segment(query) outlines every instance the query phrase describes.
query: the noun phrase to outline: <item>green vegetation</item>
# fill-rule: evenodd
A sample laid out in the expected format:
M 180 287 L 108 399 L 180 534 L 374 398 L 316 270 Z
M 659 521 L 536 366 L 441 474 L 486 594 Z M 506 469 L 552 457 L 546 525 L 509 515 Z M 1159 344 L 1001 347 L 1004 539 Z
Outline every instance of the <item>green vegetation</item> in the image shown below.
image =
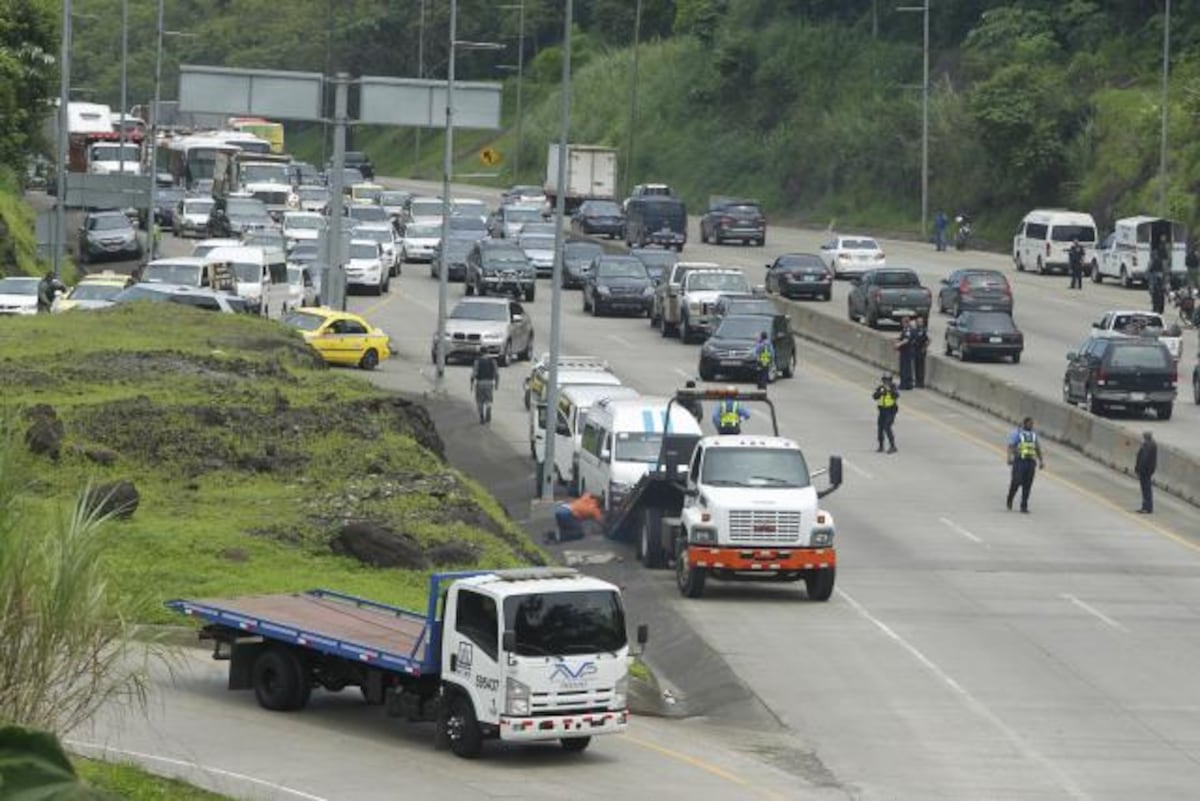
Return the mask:
M 37 275 L 40 268 L 37 258 L 34 215 L 32 208 L 22 199 L 16 179 L 7 167 L 0 166 L 0 275 L 11 273 Z
M 75 766 L 80 777 L 90 786 L 104 790 L 128 801 L 221 801 L 228 797 L 206 791 L 184 782 L 161 777 L 148 773 L 133 765 L 84 759 L 75 759 Z
M 441 443 L 425 410 L 344 372 L 326 369 L 295 334 L 271 322 L 243 316 L 219 316 L 174 306 L 137 304 L 104 311 L 15 319 L 0 332 L 6 382 L 3 405 L 23 407 L 31 420 L 59 420 L 64 434 L 58 459 L 43 455 L 31 464 L 42 513 L 53 516 L 88 482 L 134 481 L 141 500 L 134 516 L 109 525 L 103 553 L 119 585 L 143 589 L 157 605 L 137 618 L 147 623 L 179 620 L 157 603 L 165 599 L 301 590 L 320 585 L 405 605 L 424 605 L 425 574 L 433 567 L 512 566 L 542 561 L 542 555 L 482 488 L 446 465 L 440 455 Z M 349 523 L 363 523 L 398 534 L 407 548 L 406 569 L 383 569 L 334 552 L 340 531 Z

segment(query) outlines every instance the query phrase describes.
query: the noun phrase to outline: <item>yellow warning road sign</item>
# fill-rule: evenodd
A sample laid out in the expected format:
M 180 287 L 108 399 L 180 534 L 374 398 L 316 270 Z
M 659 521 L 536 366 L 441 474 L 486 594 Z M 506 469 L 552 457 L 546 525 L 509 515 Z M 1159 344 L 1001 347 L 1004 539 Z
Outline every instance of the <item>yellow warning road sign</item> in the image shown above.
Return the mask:
M 483 164 L 490 167 L 498 165 L 502 159 L 501 153 L 493 147 L 487 147 L 480 152 L 480 159 Z

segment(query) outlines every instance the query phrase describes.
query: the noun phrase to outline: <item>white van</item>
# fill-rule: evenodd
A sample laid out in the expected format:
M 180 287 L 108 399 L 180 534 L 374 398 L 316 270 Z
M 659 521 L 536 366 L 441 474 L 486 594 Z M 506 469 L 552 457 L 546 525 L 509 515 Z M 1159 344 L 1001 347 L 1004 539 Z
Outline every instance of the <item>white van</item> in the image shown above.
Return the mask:
M 666 420 L 669 399 L 664 397 L 641 397 L 636 399 L 612 399 L 598 402 L 589 409 L 582 425 L 579 459 L 579 492 L 587 491 L 599 497 L 604 510 L 615 508 L 638 481 L 653 468 L 659 457 Z M 689 411 L 676 403 L 670 406 L 669 433 L 702 436 L 700 424 Z
M 1034 268 L 1040 275 L 1053 270 L 1067 272 L 1069 267 L 1068 249 L 1076 238 L 1084 249 L 1084 270 L 1088 273 L 1095 258 L 1095 250 L 1098 240 L 1096 223 L 1090 214 L 1058 209 L 1032 210 L 1023 219 L 1018 227 L 1013 240 L 1013 260 L 1019 272 Z
M 272 319 L 281 319 L 285 312 L 293 309 L 286 263 L 282 249 L 256 246 L 216 247 L 204 257 L 210 262 L 226 262 L 231 264 L 236 277 L 236 294 L 246 299 L 257 313 Z
M 559 410 L 555 444 L 555 470 L 559 480 L 573 490 L 578 489 L 579 477 L 578 458 L 583 422 L 588 410 L 595 404 L 604 400 L 638 398 L 639 394 L 636 390 L 623 386 L 572 385 L 561 388 L 558 401 Z
M 1113 232 L 1105 238 L 1096 254 L 1091 280 L 1099 284 L 1106 277 L 1120 280 L 1124 287 L 1129 288 L 1135 283 L 1142 284 L 1146 283 L 1152 245 L 1161 236 L 1165 236 L 1169 244 L 1171 285 L 1181 285 L 1186 276 L 1187 230 L 1183 224 L 1164 218 L 1145 216 L 1136 216 L 1117 220 Z
M 545 411 L 547 384 L 542 384 L 532 389 L 529 410 L 529 436 L 531 457 L 537 462 L 544 461 L 544 454 L 546 419 Z M 616 387 L 622 386 L 621 380 L 613 373 L 607 370 L 582 369 L 580 370 L 560 370 L 557 377 L 560 395 L 568 386 L 586 385 Z

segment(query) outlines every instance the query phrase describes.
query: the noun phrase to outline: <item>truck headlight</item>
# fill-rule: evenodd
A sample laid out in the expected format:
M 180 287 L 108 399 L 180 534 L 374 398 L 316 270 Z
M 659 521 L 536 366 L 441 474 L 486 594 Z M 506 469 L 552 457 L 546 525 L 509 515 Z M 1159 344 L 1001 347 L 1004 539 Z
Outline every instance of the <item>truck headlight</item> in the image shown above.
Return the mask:
M 620 709 L 625 709 L 628 705 L 628 695 L 629 679 L 628 672 L 616 681 L 612 697 L 611 708 Z
M 530 686 L 509 676 L 506 680 L 505 705 L 505 714 L 513 716 L 528 716 L 530 712 Z
M 690 544 L 705 545 L 713 545 L 717 543 L 717 529 L 710 527 L 695 527 L 690 530 L 688 540 Z
M 812 532 L 810 540 L 810 544 L 815 547 L 829 547 L 833 545 L 834 534 L 834 530 L 830 529 L 817 529 Z

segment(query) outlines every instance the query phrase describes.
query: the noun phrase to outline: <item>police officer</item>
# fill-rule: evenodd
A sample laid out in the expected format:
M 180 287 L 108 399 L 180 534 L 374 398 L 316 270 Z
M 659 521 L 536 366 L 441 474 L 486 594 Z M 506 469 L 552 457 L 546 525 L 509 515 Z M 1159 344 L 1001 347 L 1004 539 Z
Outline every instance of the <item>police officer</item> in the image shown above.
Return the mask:
M 1147 272 L 1148 282 L 1148 288 L 1151 296 L 1153 312 L 1160 314 L 1164 312 L 1165 305 L 1166 285 L 1169 255 L 1165 237 L 1161 235 L 1152 250 Z
M 914 344 L 912 330 L 912 320 L 906 316 L 901 319 L 901 332 L 893 347 L 897 350 L 899 361 L 900 389 L 905 390 L 913 389 L 913 364 Z
M 912 361 L 916 388 L 924 388 L 925 382 L 926 359 L 929 342 L 928 330 L 923 317 L 919 315 L 913 321 L 911 338 L 912 342 Z
M 725 398 L 713 408 L 712 421 L 719 434 L 726 435 L 730 434 L 735 435 L 740 433 L 740 424 L 742 420 L 749 419 L 750 413 L 739 401 L 733 398 Z
M 757 373 L 757 382 L 759 390 L 765 390 L 770 380 L 772 370 L 775 360 L 775 351 L 767 332 L 763 331 L 760 335 L 753 352 Z
M 888 453 L 897 453 L 893 429 L 894 421 L 898 412 L 898 403 L 899 391 L 891 373 L 884 373 L 881 378 L 881 382 L 874 391 L 873 396 L 877 406 L 877 431 L 878 445 L 877 452 L 883 452 L 885 436 L 889 444 Z
M 1068 258 L 1070 273 L 1070 283 L 1069 288 L 1082 290 L 1082 283 L 1084 250 L 1077 238 L 1072 240 L 1072 244 L 1068 250 Z
M 1011 476 L 1006 502 L 1007 509 L 1011 510 L 1017 490 L 1021 488 L 1021 497 L 1020 512 L 1029 513 L 1028 501 L 1037 468 L 1045 468 L 1038 435 L 1034 430 L 1034 420 L 1030 417 L 1025 417 L 1021 426 L 1010 434 L 1007 445 L 1007 461 L 1011 468 Z

